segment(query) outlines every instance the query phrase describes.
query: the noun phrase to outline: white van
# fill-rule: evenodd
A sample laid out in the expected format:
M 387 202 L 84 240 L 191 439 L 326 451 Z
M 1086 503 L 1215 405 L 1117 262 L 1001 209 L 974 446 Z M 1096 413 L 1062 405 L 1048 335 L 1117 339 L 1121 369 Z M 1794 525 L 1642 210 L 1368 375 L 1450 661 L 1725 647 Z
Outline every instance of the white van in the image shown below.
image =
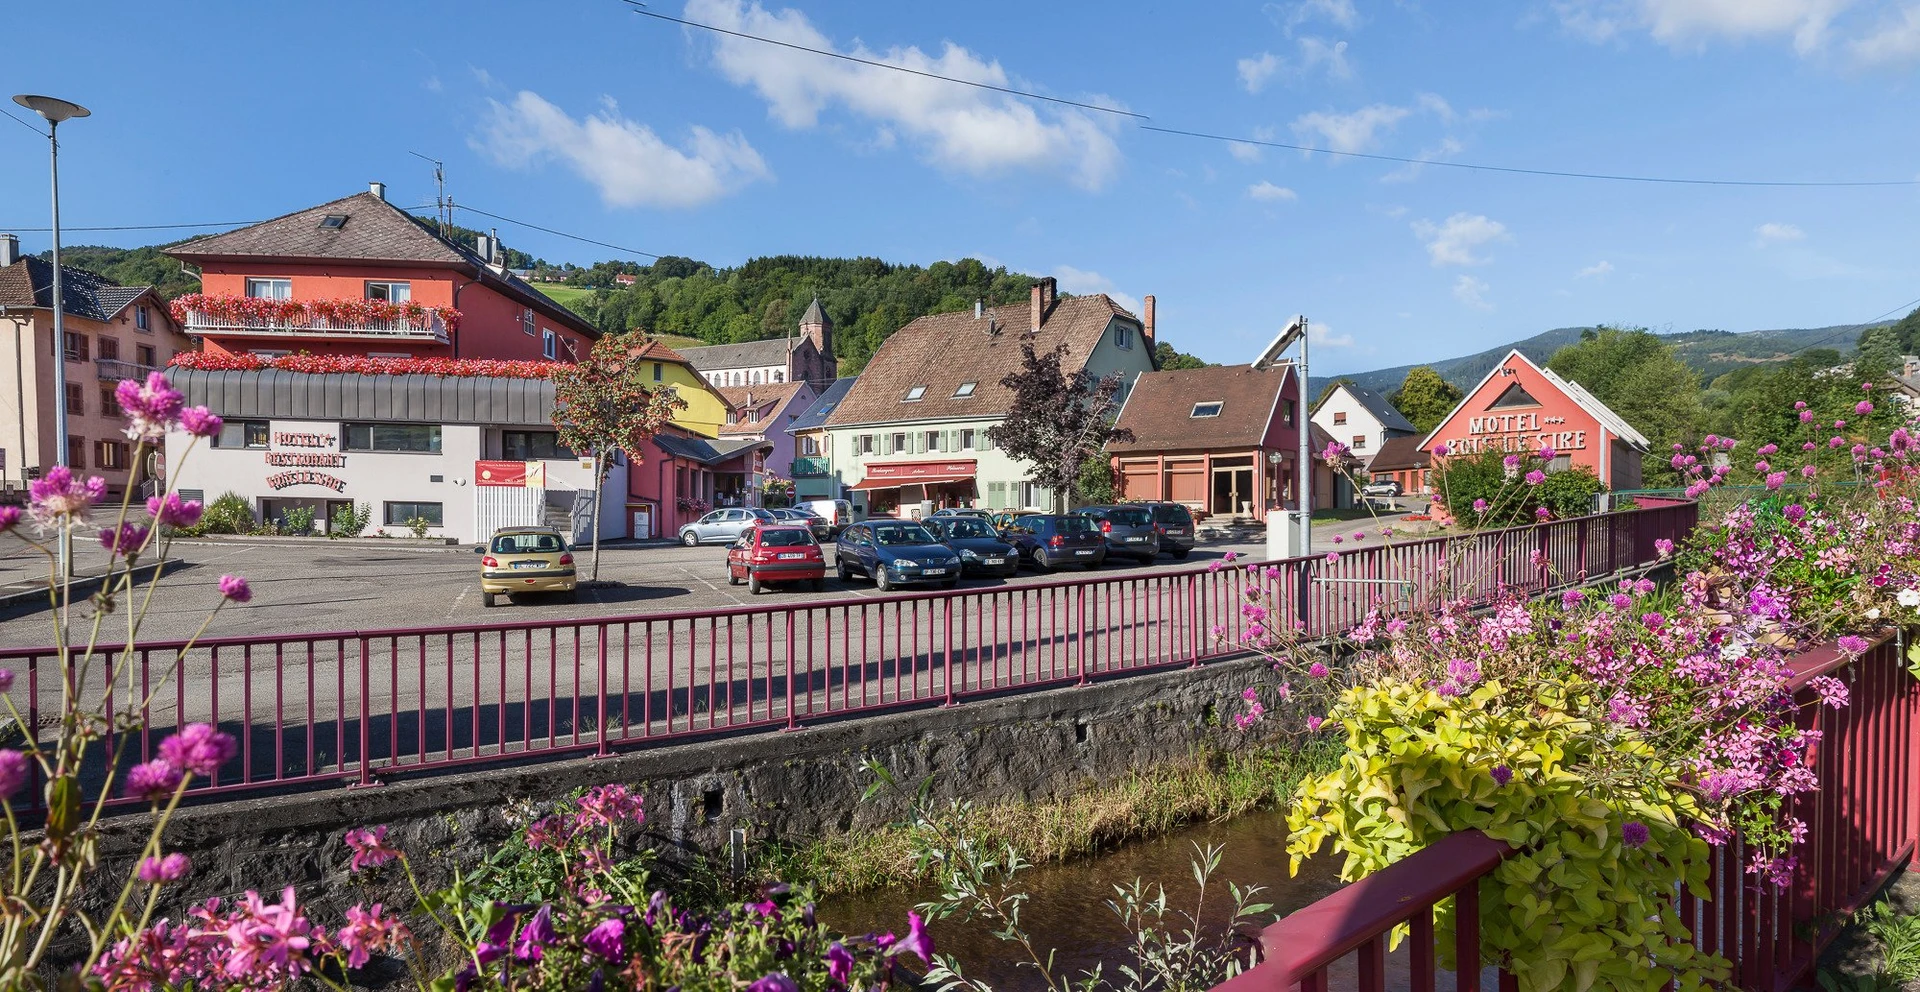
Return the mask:
M 828 522 L 831 535 L 837 536 L 841 530 L 855 522 L 854 509 L 852 503 L 844 499 L 823 499 L 797 502 L 794 507 L 822 518 Z

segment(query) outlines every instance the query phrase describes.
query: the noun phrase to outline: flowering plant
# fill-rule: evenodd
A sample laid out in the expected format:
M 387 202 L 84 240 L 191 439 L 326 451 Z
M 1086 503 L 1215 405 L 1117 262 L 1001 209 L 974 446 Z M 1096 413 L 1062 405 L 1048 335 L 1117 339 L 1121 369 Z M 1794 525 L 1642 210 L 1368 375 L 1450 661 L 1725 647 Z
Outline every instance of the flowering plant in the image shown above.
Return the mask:
M 196 314 L 225 323 L 248 325 L 298 325 L 316 322 L 362 326 L 374 323 L 405 323 L 422 330 L 429 329 L 436 318 L 450 330 L 457 330 L 462 316 L 458 310 L 448 307 L 429 306 L 415 301 L 394 302 L 356 298 L 305 300 L 270 299 L 228 294 L 194 294 L 182 295 L 170 302 L 169 309 L 176 323 L 186 326 L 191 316 Z
M 683 496 L 676 499 L 676 507 L 681 513 L 690 514 L 703 514 L 711 510 L 712 506 L 708 501 L 695 497 L 687 497 Z
M 254 354 L 224 354 L 208 352 L 182 352 L 172 358 L 168 365 L 176 368 L 218 371 L 253 371 L 270 369 L 309 374 L 426 375 L 447 378 L 472 377 L 543 379 L 551 377 L 562 364 L 548 361 L 485 359 L 459 359 L 440 357 L 414 358 L 375 358 L 353 355 L 308 355 L 261 356 Z

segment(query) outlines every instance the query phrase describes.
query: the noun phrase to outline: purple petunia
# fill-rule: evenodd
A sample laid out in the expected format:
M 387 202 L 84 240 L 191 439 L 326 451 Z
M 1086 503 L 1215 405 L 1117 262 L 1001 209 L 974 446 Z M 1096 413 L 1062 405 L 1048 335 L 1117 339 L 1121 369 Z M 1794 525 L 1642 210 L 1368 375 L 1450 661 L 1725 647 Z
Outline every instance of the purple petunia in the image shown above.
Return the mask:
M 583 939 L 583 943 L 587 950 L 609 961 L 621 961 L 624 956 L 624 940 L 625 923 L 617 917 L 605 920 L 594 927 Z
M 1503 764 L 1493 767 L 1490 771 L 1490 776 L 1498 786 L 1503 787 L 1509 784 L 1513 776 L 1511 769 Z
M 1622 840 L 1627 847 L 1638 848 L 1646 844 L 1650 838 L 1650 831 L 1644 823 L 1639 821 L 1629 821 L 1622 825 Z

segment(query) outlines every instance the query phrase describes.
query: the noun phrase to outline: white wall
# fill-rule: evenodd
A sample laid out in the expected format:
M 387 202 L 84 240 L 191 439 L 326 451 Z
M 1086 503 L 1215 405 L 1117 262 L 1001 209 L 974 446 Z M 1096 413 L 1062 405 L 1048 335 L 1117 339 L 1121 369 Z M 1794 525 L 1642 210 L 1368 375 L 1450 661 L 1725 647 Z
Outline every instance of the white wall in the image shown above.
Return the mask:
M 1354 436 L 1366 436 L 1366 446 L 1355 449 L 1354 454 L 1364 462 L 1370 461 L 1385 443 L 1387 436 L 1384 426 L 1371 412 L 1344 388 L 1334 392 L 1312 416 L 1312 423 L 1324 430 L 1339 443 L 1352 446 Z M 1346 423 L 1335 424 L 1335 414 L 1346 414 Z

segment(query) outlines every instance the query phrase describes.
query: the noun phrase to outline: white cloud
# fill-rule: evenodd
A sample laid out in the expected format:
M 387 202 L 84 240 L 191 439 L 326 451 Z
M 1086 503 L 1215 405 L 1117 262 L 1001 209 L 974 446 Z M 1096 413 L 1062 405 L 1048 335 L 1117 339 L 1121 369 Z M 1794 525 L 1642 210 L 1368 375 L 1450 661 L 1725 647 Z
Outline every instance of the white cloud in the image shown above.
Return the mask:
M 1756 247 L 1764 248 L 1770 245 L 1802 240 L 1805 236 L 1803 230 L 1790 223 L 1768 222 L 1755 227 Z
M 1376 144 L 1377 132 L 1391 129 L 1412 113 L 1408 108 L 1382 104 L 1373 104 L 1348 114 L 1338 114 L 1316 111 L 1301 116 L 1292 123 L 1293 131 L 1304 136 L 1322 138 L 1328 148 L 1336 151 L 1353 152 L 1368 150 Z
M 1381 182 L 1402 182 L 1411 181 L 1419 176 L 1424 170 L 1426 162 L 1438 162 L 1450 159 L 1464 150 L 1464 144 L 1452 136 L 1446 136 L 1439 144 L 1421 149 L 1415 157 L 1424 161 L 1406 164 L 1381 177 Z
M 1806 54 L 1823 47 L 1833 20 L 1855 0 L 1555 0 L 1552 5 L 1563 27 L 1573 34 L 1596 41 L 1606 41 L 1628 30 L 1642 29 L 1659 42 L 1677 48 L 1697 48 L 1715 37 L 1734 41 L 1789 36 L 1797 52 Z
M 439 93 L 443 91 L 443 84 L 438 75 L 430 75 L 423 84 L 424 88 L 431 92 Z
M 1118 291 L 1111 280 L 1095 271 L 1081 270 L 1071 266 L 1061 265 L 1055 267 L 1054 275 L 1062 291 L 1079 295 L 1106 294 L 1120 305 L 1136 314 L 1141 314 L 1141 303 L 1136 297 Z
M 1343 81 L 1353 79 L 1354 70 L 1346 55 L 1349 44 L 1345 41 L 1330 42 L 1316 37 L 1302 37 L 1298 42 L 1302 75 L 1316 68 L 1324 68 L 1328 77 L 1335 80 Z
M 1271 77 L 1281 69 L 1283 62 L 1279 57 L 1268 51 L 1263 51 L 1257 56 L 1239 59 L 1236 64 L 1236 69 L 1243 87 L 1251 94 L 1257 94 L 1263 89 Z
M 1252 163 L 1260 161 L 1263 156 L 1263 146 L 1241 141 L 1230 141 L 1227 146 L 1229 154 L 1236 160 L 1245 163 Z
M 1352 0 L 1300 0 L 1293 3 L 1269 3 L 1263 9 L 1290 34 L 1296 27 L 1314 20 L 1324 20 L 1350 32 L 1358 26 L 1359 16 Z
M 1413 231 L 1425 244 L 1434 266 L 1484 264 L 1490 258 L 1476 254 L 1476 250 L 1493 242 L 1512 240 L 1504 225 L 1485 216 L 1460 212 L 1452 215 L 1439 225 L 1424 219 L 1410 225 Z
M 1848 43 L 1849 52 L 1855 61 L 1865 65 L 1874 66 L 1908 62 L 1920 59 L 1920 4 L 1907 7 L 1896 16 L 1884 19 L 1869 33 L 1853 40 Z
M 1416 94 L 1416 104 L 1420 109 L 1435 114 L 1442 122 L 1451 124 L 1455 119 L 1457 115 L 1449 103 L 1438 94 L 1424 92 Z
M 1492 310 L 1494 305 L 1484 298 L 1490 287 L 1487 283 L 1470 275 L 1461 274 L 1456 281 L 1452 293 L 1459 302 L 1471 308 L 1483 310 Z
M 1295 191 L 1289 188 L 1278 186 L 1265 179 L 1248 187 L 1247 195 L 1254 200 L 1264 202 L 1294 201 L 1298 199 Z
M 509 104 L 489 99 L 490 112 L 469 144 L 503 166 L 524 170 L 548 159 L 557 159 L 596 187 L 607 206 L 689 208 L 710 202 L 771 174 L 758 152 L 737 132 L 723 136 L 703 127 L 693 126 L 683 147 L 671 146 L 646 125 L 621 116 L 610 99 L 601 112 L 578 120 L 532 91 L 520 91 Z
M 1596 278 L 1610 273 L 1615 269 L 1610 261 L 1603 259 L 1596 263 L 1578 270 L 1576 278 Z
M 1017 168 L 1062 172 L 1083 188 L 1097 189 L 1116 174 L 1122 156 L 1113 136 L 1116 124 L 1104 115 L 1063 108 L 1038 108 L 1027 102 L 980 89 L 722 35 L 714 41 L 713 64 L 731 83 L 752 88 L 767 102 L 770 115 L 783 126 L 797 129 L 815 127 L 822 113 L 838 106 L 916 144 L 930 164 L 971 175 L 993 175 Z M 685 17 L 705 24 L 941 75 L 1001 86 L 1023 86 L 998 63 L 949 42 L 935 55 L 909 45 L 876 52 L 857 42 L 850 48 L 837 47 L 796 9 L 773 11 L 743 0 L 687 0 Z
M 1355 338 L 1350 334 L 1335 334 L 1330 326 L 1324 322 L 1310 321 L 1308 325 L 1311 344 L 1315 346 L 1339 348 L 1348 348 L 1354 346 Z

